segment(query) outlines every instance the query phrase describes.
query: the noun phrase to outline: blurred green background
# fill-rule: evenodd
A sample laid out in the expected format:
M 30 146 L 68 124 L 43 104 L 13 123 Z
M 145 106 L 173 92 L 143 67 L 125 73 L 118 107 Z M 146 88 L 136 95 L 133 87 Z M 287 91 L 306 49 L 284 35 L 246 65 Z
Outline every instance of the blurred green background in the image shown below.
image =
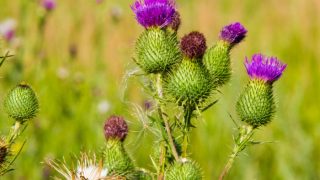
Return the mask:
M 142 105 L 147 98 L 143 93 L 137 79 L 131 79 L 123 96 L 124 85 L 123 80 L 125 72 L 133 66 L 134 41 L 143 30 L 136 22 L 129 6 L 134 0 L 106 0 L 99 3 L 93 0 L 57 0 L 57 7 L 45 17 L 45 21 L 42 30 L 39 26 L 44 11 L 36 0 L 0 0 L 0 21 L 10 18 L 16 19 L 16 41 L 10 44 L 1 41 L 2 51 L 9 49 L 15 56 L 6 62 L 0 71 L 1 81 L 0 94 L 1 100 L 10 88 L 21 81 L 30 83 L 38 95 L 41 106 L 40 116 L 31 121 L 21 140 L 27 139 L 27 143 L 13 166 L 16 170 L 6 175 L 3 179 L 47 179 L 55 173 L 42 163 L 45 158 L 68 158 L 70 154 L 77 154 L 81 151 L 99 151 L 104 144 L 103 125 L 105 119 L 112 114 L 121 114 L 127 118 L 132 128 L 126 144 L 130 152 L 135 158 L 137 164 L 148 169 L 153 169 L 150 160 L 146 152 L 150 151 L 152 137 L 145 135 L 137 141 L 139 122 L 132 114 L 132 107 L 127 101 Z M 224 25 L 236 21 L 243 23 L 248 30 L 248 35 L 245 41 L 232 51 L 233 74 L 231 82 L 221 90 L 222 94 L 218 95 L 219 103 L 204 114 L 203 120 L 198 123 L 192 137 L 192 156 L 204 169 L 206 179 L 217 179 L 231 151 L 236 130 L 229 114 L 236 118 L 234 105 L 241 89 L 248 80 L 243 63 L 244 58 L 258 52 L 276 56 L 289 65 L 283 76 L 275 85 L 275 92 L 278 103 L 278 110 L 272 123 L 256 132 L 255 136 L 256 140 L 273 142 L 248 148 L 237 160 L 227 179 L 320 179 L 320 25 L 320 0 L 266 0 L 262 1 L 252 0 L 178 0 L 177 5 L 182 17 L 182 25 L 179 35 L 181 36 L 193 30 L 198 30 L 204 33 L 207 38 L 208 45 L 213 45 L 218 38 L 219 31 Z M 1 133 L 6 134 L 13 123 L 0 108 L 1 113 L 0 117 Z

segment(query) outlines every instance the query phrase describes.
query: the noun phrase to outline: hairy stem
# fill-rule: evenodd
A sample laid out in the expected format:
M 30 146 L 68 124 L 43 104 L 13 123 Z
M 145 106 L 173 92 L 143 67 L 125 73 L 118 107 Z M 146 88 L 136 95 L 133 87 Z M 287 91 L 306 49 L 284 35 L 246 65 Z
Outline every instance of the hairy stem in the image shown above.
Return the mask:
M 183 136 L 182 153 L 182 157 L 186 158 L 188 154 L 189 139 L 190 127 L 192 126 L 191 123 L 192 113 L 193 109 L 191 107 L 187 106 L 185 107 L 184 108 L 184 114 L 185 112 L 184 119 Z
M 219 177 L 219 180 L 223 180 L 224 178 L 229 172 L 232 167 L 236 157 L 240 154 L 239 153 L 243 151 L 247 146 L 249 142 L 250 142 L 254 132 L 253 130 L 254 130 L 252 126 L 245 125 L 239 128 L 239 134 L 235 140 L 235 144 L 232 153 L 229 158 L 228 161 L 225 166 Z
M 164 127 L 166 132 L 167 138 L 172 154 L 177 162 L 178 160 L 179 162 L 179 156 L 177 152 L 171 131 L 170 125 L 166 116 L 164 116 L 163 109 L 161 102 L 160 102 L 163 97 L 162 82 L 162 78 L 161 74 L 158 74 L 157 77 L 156 86 L 157 90 L 157 94 L 159 98 L 158 107 L 158 112 L 161 119 L 164 123 Z M 165 156 L 160 155 L 162 156 L 161 157 L 159 157 L 164 159 L 160 159 L 160 164 L 161 170 L 159 175 L 158 178 L 164 178 L 161 175 L 162 171 L 164 171 L 164 167 L 163 169 L 165 162 Z M 164 143 L 162 143 L 162 150 L 166 148 L 166 144 Z
M 7 137 L 7 141 L 10 145 L 20 134 L 20 130 L 21 126 L 22 125 L 20 121 L 15 121 L 14 127 L 13 125 L 12 128 L 8 136 Z

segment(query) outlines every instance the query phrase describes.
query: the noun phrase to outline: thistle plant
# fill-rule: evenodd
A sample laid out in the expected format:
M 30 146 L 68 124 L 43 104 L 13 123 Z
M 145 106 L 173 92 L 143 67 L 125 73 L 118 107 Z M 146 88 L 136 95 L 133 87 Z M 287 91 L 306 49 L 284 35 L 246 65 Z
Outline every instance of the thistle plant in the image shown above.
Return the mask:
M 38 101 L 35 93 L 32 88 L 28 85 L 24 83 L 20 83 L 20 84 L 13 88 L 7 95 L 4 99 L 3 105 L 4 109 L 10 118 L 11 118 L 15 121 L 13 126 L 11 128 L 10 132 L 6 135 L 1 135 L 0 140 L 0 177 L 7 173 L 13 170 L 12 165 L 18 156 L 23 147 L 24 143 L 18 149 L 18 151 L 14 151 L 14 146 L 22 132 L 24 131 L 27 125 L 29 120 L 35 117 L 38 111 L 39 107 Z M 11 56 L 7 52 L 6 55 L 0 58 L 0 68 L 7 58 Z
M 173 0 L 137 0 L 130 6 L 138 23 L 143 27 L 143 31 L 138 38 L 135 44 L 135 54 L 133 59 L 140 70 L 138 74 L 141 78 L 141 71 L 144 77 L 144 88 L 152 98 L 155 105 L 147 115 L 140 113 L 139 118 L 145 128 L 155 135 L 156 139 L 154 151 L 150 156 L 150 162 L 155 170 L 145 170 L 136 166 L 133 159 L 126 149 L 124 143 L 129 129 L 124 117 L 118 116 L 110 116 L 104 124 L 104 132 L 106 139 L 106 144 L 101 156 L 101 168 L 107 172 L 103 178 L 108 179 L 134 179 L 199 180 L 204 178 L 200 165 L 192 159 L 189 147 L 192 143 L 190 139 L 191 131 L 195 128 L 202 113 L 217 103 L 217 97 L 221 87 L 229 82 L 232 72 L 231 66 L 232 62 L 230 54 L 233 49 L 244 40 L 247 34 L 246 28 L 239 22 L 232 23 L 223 27 L 218 36 L 218 41 L 213 45 L 208 47 L 205 35 L 197 31 L 190 32 L 181 38 L 178 37 L 178 31 L 181 24 L 181 17 Z M 250 79 L 249 83 L 241 94 L 235 106 L 240 119 L 246 124 L 238 128 L 240 133 L 235 140 L 235 147 L 225 168 L 221 174 L 220 179 L 224 178 L 231 168 L 236 156 L 250 144 L 254 144 L 252 138 L 254 130 L 270 122 L 275 112 L 275 105 L 272 92 L 272 84 L 279 78 L 286 67 L 277 58 L 264 56 L 260 54 L 255 54 L 250 62 L 247 58 L 245 63 Z M 63 175 L 62 170 L 49 160 L 50 165 Z M 74 173 L 74 177 L 78 177 L 76 169 L 71 169 L 67 175 Z M 93 179 L 90 177 L 81 176 L 86 179 Z

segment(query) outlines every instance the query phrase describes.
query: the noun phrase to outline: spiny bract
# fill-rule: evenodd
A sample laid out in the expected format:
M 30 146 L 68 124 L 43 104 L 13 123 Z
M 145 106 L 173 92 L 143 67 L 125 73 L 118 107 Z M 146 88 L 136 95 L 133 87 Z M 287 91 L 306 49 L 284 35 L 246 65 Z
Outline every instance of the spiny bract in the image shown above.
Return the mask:
M 159 73 L 164 72 L 170 68 L 168 67 L 180 61 L 181 61 L 181 54 L 179 50 L 178 41 L 175 33 L 170 32 L 166 30 L 158 28 L 153 28 L 146 30 L 141 34 L 136 43 L 136 57 L 135 61 L 140 67 L 143 70 L 147 73 Z
M 131 159 L 125 150 L 121 141 L 115 140 L 107 140 L 107 143 L 106 148 L 104 152 L 104 167 L 109 170 L 108 171 L 108 176 L 117 176 L 126 177 L 126 179 L 137 179 L 139 175 L 135 170 L 134 164 L 133 163 Z
M 4 101 L 4 107 L 9 116 L 15 119 L 15 120 L 22 121 L 35 117 L 37 112 L 38 112 L 39 106 L 37 98 L 34 92 L 31 88 L 31 87 L 25 84 L 19 84 L 19 85 L 12 89 L 8 94 Z
M 271 119 L 275 111 L 275 105 L 273 97 L 272 89 L 272 85 L 261 80 L 251 80 L 242 92 L 236 105 L 236 109 L 239 116 L 242 121 L 246 122 L 254 127 L 258 127 L 262 125 L 265 125 L 272 120 Z
M 180 64 L 173 68 L 171 72 L 165 76 L 164 81 L 164 89 L 166 93 L 176 99 L 180 105 L 182 103 L 187 103 L 187 105 L 193 106 L 198 104 L 206 99 L 210 94 L 212 90 L 212 85 L 210 77 L 206 69 L 201 62 L 195 61 L 185 58 Z
M 180 163 L 176 162 L 176 163 L 169 167 L 168 169 L 165 173 L 165 179 L 168 180 L 200 180 L 203 178 L 202 171 L 200 167 L 197 163 L 193 162 L 188 162 Z
M 216 45 L 208 49 L 203 58 L 203 62 L 205 66 L 209 72 L 211 76 L 216 81 L 213 81 L 215 87 L 218 87 L 223 85 L 228 82 L 231 76 L 231 72 L 230 51 L 230 47 L 227 43 L 223 41 L 219 41 Z

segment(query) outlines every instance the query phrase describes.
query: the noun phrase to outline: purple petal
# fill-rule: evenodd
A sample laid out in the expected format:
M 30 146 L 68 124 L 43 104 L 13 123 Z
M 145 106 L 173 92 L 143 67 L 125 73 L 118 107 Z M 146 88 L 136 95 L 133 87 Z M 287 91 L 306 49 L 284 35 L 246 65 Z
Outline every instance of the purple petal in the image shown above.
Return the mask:
M 131 7 L 136 16 L 138 23 L 147 28 L 150 27 L 164 27 L 171 23 L 173 19 L 173 15 L 175 14 L 176 10 L 175 11 L 174 1 L 168 0 L 136 0 Z
M 225 41 L 229 42 L 230 44 L 234 45 L 239 43 L 245 38 L 247 31 L 242 24 L 238 22 L 234 22 L 236 23 L 233 23 L 224 27 L 221 31 L 220 34 L 220 38 Z
M 285 64 L 284 64 L 275 57 L 267 57 L 261 54 L 256 54 L 252 56 L 251 62 L 250 63 L 247 57 L 245 61 L 245 66 L 247 70 L 247 72 L 251 79 L 259 79 L 272 83 L 280 78 L 287 65 Z

